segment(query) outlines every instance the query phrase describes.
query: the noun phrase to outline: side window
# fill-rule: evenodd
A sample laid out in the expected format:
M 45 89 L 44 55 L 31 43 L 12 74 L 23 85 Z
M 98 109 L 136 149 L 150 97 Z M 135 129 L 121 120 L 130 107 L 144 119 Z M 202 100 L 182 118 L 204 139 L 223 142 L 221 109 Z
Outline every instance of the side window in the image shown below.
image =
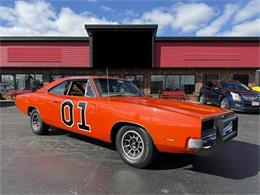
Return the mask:
M 212 88 L 213 88 L 213 83 L 210 81 L 209 80 L 206 84 L 207 87 Z
M 68 81 L 65 81 L 61 83 L 50 89 L 49 92 L 53 94 L 62 95 L 66 95 L 67 91 L 68 91 L 69 83 Z
M 94 97 L 95 96 L 94 93 L 93 89 L 90 83 L 90 81 L 88 81 L 87 86 L 87 88 L 85 96 L 88 97 Z
M 214 82 L 214 86 L 212 87 L 216 90 L 219 90 L 220 88 L 220 86 L 218 82 Z
M 72 82 L 68 95 L 73 96 L 84 96 L 86 88 L 86 87 L 88 80 L 76 80 L 72 81 Z

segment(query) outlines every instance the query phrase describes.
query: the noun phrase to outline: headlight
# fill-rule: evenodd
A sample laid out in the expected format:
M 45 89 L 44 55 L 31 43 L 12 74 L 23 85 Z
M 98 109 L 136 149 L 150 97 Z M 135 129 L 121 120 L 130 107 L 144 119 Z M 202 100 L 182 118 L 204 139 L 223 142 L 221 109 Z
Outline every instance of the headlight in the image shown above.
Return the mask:
M 229 93 L 232 95 L 232 99 L 237 101 L 241 101 L 241 98 L 239 94 L 233 92 Z

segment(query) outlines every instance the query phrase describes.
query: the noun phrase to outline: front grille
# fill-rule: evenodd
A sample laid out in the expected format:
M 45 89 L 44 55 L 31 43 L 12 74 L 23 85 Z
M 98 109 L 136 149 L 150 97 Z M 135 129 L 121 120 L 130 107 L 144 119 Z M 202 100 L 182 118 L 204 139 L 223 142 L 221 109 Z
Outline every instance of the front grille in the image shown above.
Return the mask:
M 215 144 L 216 142 L 217 137 L 217 133 L 216 129 L 214 125 L 215 125 L 215 120 L 213 119 L 209 119 L 211 120 L 203 121 L 202 124 L 202 135 L 201 135 L 203 143 L 204 146 L 211 145 Z
M 225 142 L 231 139 L 237 135 L 238 121 L 238 117 L 236 116 L 232 113 L 227 113 L 227 114 L 216 116 L 218 117 L 210 118 L 212 119 L 202 121 L 201 138 L 203 142 L 203 147 L 205 147 L 214 145 L 218 142 Z
M 221 135 L 225 136 L 232 132 L 233 124 L 233 122 L 230 122 L 226 124 L 223 129 L 223 134 Z
M 242 94 L 244 95 L 241 95 L 244 100 L 249 101 L 258 101 L 259 103 L 260 99 L 260 96 L 256 95 L 248 95 Z
M 216 129 L 209 129 L 211 130 L 203 131 L 202 134 L 202 138 L 203 144 L 204 146 L 208 145 L 212 145 L 216 143 L 217 136 Z
M 205 130 L 210 129 L 214 127 L 214 119 L 210 119 L 212 120 L 203 121 L 202 126 L 202 130 Z

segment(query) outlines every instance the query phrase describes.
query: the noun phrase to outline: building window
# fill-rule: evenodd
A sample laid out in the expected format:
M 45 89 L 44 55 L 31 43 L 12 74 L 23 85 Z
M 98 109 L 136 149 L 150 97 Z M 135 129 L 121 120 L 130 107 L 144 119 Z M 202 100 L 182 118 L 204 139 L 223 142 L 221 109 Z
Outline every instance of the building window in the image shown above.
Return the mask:
M 180 76 L 181 75 L 167 75 L 166 78 L 166 86 L 165 90 L 171 91 L 172 90 L 180 90 L 181 86 L 180 81 L 181 83 Z
M 116 75 L 118 74 L 114 75 L 111 75 L 111 77 L 116 78 L 120 78 L 120 75 Z
M 256 86 L 260 86 L 260 70 L 256 70 L 255 80 L 256 84 Z
M 195 90 L 195 75 L 181 75 L 181 84 L 180 88 L 185 91 L 186 94 L 193 94 L 193 93 Z
M 62 75 L 51 75 L 50 78 L 50 82 L 54 81 L 60 78 L 62 78 Z
M 132 81 L 139 89 L 143 91 L 144 87 L 144 76 L 142 75 L 125 75 L 125 79 Z
M 16 85 L 16 89 L 21 90 L 27 89 L 31 90 L 35 90 L 41 87 L 42 87 L 43 83 L 43 75 L 41 74 L 16 74 L 16 81 L 15 79 Z
M 236 80 L 246 85 L 248 85 L 249 80 L 249 76 L 245 74 L 234 74 L 233 76 L 233 80 Z
M 166 76 L 164 75 L 152 75 L 151 78 L 151 94 L 159 95 L 160 91 L 165 90 Z
M 1 88 L 3 85 L 3 88 L 7 91 L 11 89 L 15 89 L 15 82 L 14 75 L 10 74 L 2 74 L 1 77 Z
M 205 85 L 208 81 L 217 80 L 218 78 L 218 74 L 204 74 L 203 77 L 203 85 Z
M 184 90 L 186 94 L 191 94 L 194 92 L 195 88 L 195 75 L 152 75 L 151 78 L 151 94 L 158 95 L 162 90 L 173 91 Z

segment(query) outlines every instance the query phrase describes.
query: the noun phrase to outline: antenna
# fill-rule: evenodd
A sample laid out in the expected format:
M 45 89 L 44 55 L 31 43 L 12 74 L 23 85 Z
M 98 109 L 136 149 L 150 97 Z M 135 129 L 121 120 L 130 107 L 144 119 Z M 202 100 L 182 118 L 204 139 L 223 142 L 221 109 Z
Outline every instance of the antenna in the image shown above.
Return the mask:
M 108 100 L 110 96 L 109 91 L 109 79 L 108 81 L 109 73 L 109 68 L 106 68 L 107 81 L 107 85 L 108 95 Z

